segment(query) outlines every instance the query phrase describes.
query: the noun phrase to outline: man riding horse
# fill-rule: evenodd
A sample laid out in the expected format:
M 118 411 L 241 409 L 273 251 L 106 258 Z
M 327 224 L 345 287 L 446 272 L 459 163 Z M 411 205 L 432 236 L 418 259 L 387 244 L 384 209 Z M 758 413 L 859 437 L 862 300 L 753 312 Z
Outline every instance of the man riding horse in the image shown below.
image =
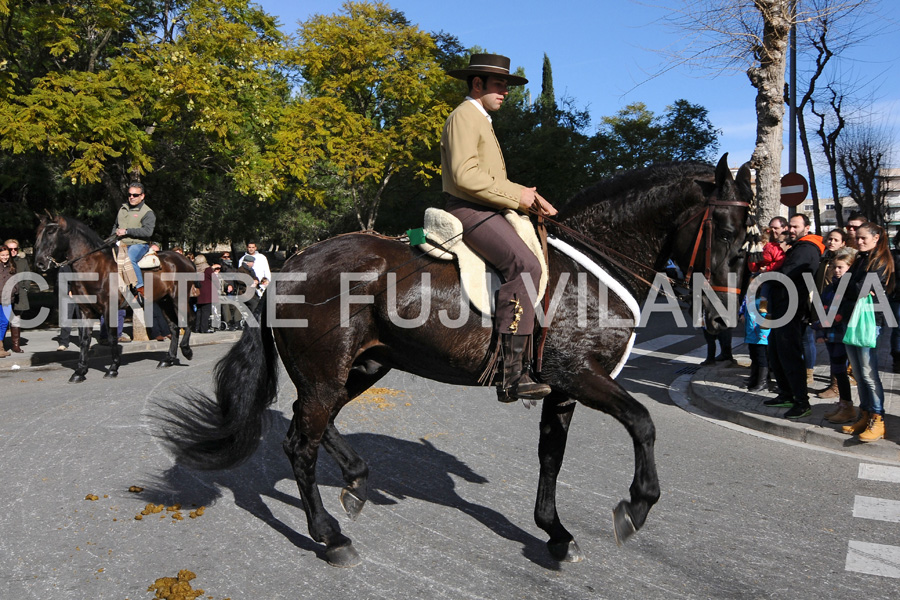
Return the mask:
M 510 58 L 492 54 L 474 54 L 467 68 L 448 72 L 450 76 L 468 81 L 467 98 L 449 116 L 444 126 L 441 141 L 442 189 L 447 197 L 446 210 L 462 222 L 463 240 L 497 270 L 503 280 L 497 296 L 494 325 L 500 340 L 504 392 L 508 397 L 539 401 L 552 391 L 548 385 L 533 381 L 528 374 L 535 317 L 533 301 L 527 294 L 524 275 L 530 275 L 535 286 L 541 275 L 541 264 L 500 213 L 506 208 L 526 212 L 536 207 L 549 216 L 557 214 L 556 209 L 536 192 L 536 188 L 523 186 L 508 180 L 502 152 L 494 132 L 489 112 L 498 110 L 509 92 L 508 86 L 527 84 L 527 79 L 509 73 Z
M 149 243 L 154 231 L 156 220 L 155 214 L 146 204 L 143 184 L 133 181 L 129 186 L 127 200 L 119 209 L 113 231 L 120 243 L 126 246 L 127 255 L 133 266 L 136 279 L 132 292 L 139 303 L 143 306 L 144 287 L 143 274 L 138 262 L 149 250 Z

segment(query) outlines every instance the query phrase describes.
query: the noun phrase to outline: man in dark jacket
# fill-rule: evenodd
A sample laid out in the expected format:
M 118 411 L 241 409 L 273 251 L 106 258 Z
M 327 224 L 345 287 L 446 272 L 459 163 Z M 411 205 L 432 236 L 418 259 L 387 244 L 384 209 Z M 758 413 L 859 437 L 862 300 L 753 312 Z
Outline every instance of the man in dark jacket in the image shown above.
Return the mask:
M 788 238 L 790 246 L 786 253 L 781 273 L 787 276 L 798 300 L 794 314 L 788 316 L 790 292 L 786 286 L 777 283 L 772 286 L 768 303 L 768 319 L 776 320 L 789 316 L 787 323 L 771 330 L 769 340 L 769 356 L 770 366 L 781 391 L 777 397 L 763 402 L 768 407 L 790 407 L 784 416 L 793 420 L 803 418 L 812 414 L 808 398 L 807 379 L 802 343 L 809 317 L 809 289 L 803 277 L 804 273 L 814 274 L 817 270 L 824 247 L 821 236 L 809 234 L 810 220 L 806 215 L 799 214 L 790 218 Z

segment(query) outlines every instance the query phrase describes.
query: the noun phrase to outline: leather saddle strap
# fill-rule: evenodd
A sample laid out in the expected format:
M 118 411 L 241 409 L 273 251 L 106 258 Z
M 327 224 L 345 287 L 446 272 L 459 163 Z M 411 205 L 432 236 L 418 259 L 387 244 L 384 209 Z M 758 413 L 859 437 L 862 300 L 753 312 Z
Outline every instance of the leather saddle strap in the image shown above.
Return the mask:
M 540 373 L 542 369 L 542 362 L 543 352 L 548 332 L 549 322 L 546 318 L 550 304 L 550 294 L 548 289 L 544 294 L 543 301 L 543 312 L 545 316 L 545 324 L 541 328 L 540 338 L 537 343 L 535 352 L 536 372 Z M 540 204 L 536 202 L 537 211 L 537 231 L 549 277 L 549 271 L 550 267 L 546 223 L 544 219 L 544 212 Z

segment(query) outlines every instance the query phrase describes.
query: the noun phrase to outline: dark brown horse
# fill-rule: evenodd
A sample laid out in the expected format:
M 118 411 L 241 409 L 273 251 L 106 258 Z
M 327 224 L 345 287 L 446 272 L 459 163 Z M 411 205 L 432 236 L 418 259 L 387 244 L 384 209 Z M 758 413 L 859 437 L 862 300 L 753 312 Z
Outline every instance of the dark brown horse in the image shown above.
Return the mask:
M 84 280 L 73 280 L 71 290 L 74 296 L 90 296 L 93 300 L 77 301 L 85 319 L 97 319 L 105 314 L 113 364 L 108 367 L 105 377 L 116 377 L 121 359 L 121 348 L 116 335 L 117 309 L 125 305 L 125 297 L 113 290 L 116 302 L 110 307 L 110 276 L 118 274 L 118 267 L 112 253 L 111 244 L 106 243 L 92 230 L 75 218 L 60 216 L 43 216 L 38 227 L 34 252 L 35 267 L 42 272 L 68 263 L 75 273 L 87 274 L 94 279 Z M 144 271 L 147 301 L 158 302 L 172 333 L 169 350 L 157 367 L 166 367 L 178 364 L 179 324 L 186 329 L 181 344 L 182 354 L 189 360 L 194 356 L 189 341 L 194 315 L 188 308 L 187 300 L 190 288 L 198 282 L 187 283 L 187 279 L 196 277 L 196 270 L 189 259 L 175 252 L 159 252 L 161 269 Z M 87 355 L 90 344 L 90 327 L 83 325 L 80 329 L 80 352 L 78 366 L 69 381 L 75 383 L 83 382 L 88 369 Z
M 308 276 L 308 281 L 280 281 L 262 306 L 262 328 L 251 328 L 218 364 L 215 373 L 215 399 L 199 395 L 164 405 L 162 433 L 182 464 L 205 469 L 227 468 L 247 458 L 258 447 L 265 410 L 275 399 L 278 353 L 297 389 L 293 418 L 284 445 L 300 489 L 311 538 L 325 545 L 326 560 L 341 567 L 356 564 L 360 558 L 334 518 L 324 509 L 316 481 L 316 462 L 320 445 L 339 463 L 346 485 L 341 494 L 342 506 L 354 519 L 367 501 L 368 466 L 339 433 L 334 423 L 340 409 L 394 368 L 450 384 L 475 385 L 486 364 L 493 333 L 473 311 L 464 319 L 459 278 L 455 264 L 432 260 L 400 240 L 362 233 L 340 236 L 311 246 L 285 263 L 283 273 Z M 618 294 L 645 296 L 649 288 L 632 266 L 626 271 L 586 245 L 581 235 L 610 245 L 660 272 L 670 255 L 686 270 L 692 258 L 723 298 L 734 291 L 734 276 L 741 273 L 751 191 L 748 167 L 742 167 L 735 182 L 723 156 L 717 168 L 696 163 L 679 163 L 636 171 L 594 186 L 575 197 L 559 220 L 579 234 L 557 232 L 615 279 L 553 246 L 548 259 L 551 275 L 547 293 L 558 302 L 547 336 L 540 378 L 553 388 L 543 401 L 539 446 L 540 478 L 535 510 L 535 523 L 549 534 L 548 549 L 560 561 L 579 561 L 583 557 L 572 535 L 561 524 L 556 507 L 556 483 L 576 402 L 613 416 L 623 424 L 633 439 L 635 458 L 631 498 L 614 508 L 616 537 L 622 541 L 641 527 L 660 493 L 654 457 L 655 427 L 647 410 L 613 379 L 633 342 L 634 304 Z M 273 310 L 278 319 L 296 319 L 292 324 L 269 327 Z M 711 318 L 706 325 L 715 331 L 721 323 Z M 424 310 L 429 316 L 416 324 Z

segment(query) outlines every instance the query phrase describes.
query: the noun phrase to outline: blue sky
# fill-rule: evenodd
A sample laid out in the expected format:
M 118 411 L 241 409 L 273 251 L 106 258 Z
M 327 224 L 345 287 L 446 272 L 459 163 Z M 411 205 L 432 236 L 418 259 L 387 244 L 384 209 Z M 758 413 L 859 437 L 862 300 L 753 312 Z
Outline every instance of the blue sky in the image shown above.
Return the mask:
M 554 2 L 527 0 L 470 1 L 394 0 L 387 4 L 405 13 L 408 20 L 428 32 L 444 31 L 457 36 L 464 47 L 478 46 L 510 57 L 514 66 L 524 67 L 533 98 L 539 94 L 544 53 L 550 58 L 556 94 L 572 96 L 578 107 L 590 110 L 593 130 L 602 116 L 611 116 L 628 104 L 643 101 L 655 114 L 661 114 L 668 105 L 681 98 L 708 108 L 711 123 L 721 131 L 720 152 L 728 152 L 730 165 L 737 166 L 749 159 L 755 143 L 755 90 L 742 70 L 721 71 L 717 74 L 675 67 L 658 77 L 650 77 L 666 65 L 662 55 L 654 51 L 675 42 L 679 36 L 659 20 L 667 10 L 629 0 L 569 0 Z M 870 93 L 874 96 L 873 110 L 891 123 L 897 148 L 894 163 L 900 165 L 900 32 L 895 23 L 891 32 L 859 43 L 850 59 L 843 63 L 843 69 L 867 80 L 877 79 L 880 85 Z M 256 0 L 268 13 L 278 17 L 285 32 L 294 33 L 298 23 L 313 15 L 341 12 L 342 0 Z M 663 0 L 647 0 L 652 4 L 664 4 Z M 880 0 L 886 8 L 893 4 L 887 0 Z M 782 172 L 787 172 L 788 163 L 785 157 Z

